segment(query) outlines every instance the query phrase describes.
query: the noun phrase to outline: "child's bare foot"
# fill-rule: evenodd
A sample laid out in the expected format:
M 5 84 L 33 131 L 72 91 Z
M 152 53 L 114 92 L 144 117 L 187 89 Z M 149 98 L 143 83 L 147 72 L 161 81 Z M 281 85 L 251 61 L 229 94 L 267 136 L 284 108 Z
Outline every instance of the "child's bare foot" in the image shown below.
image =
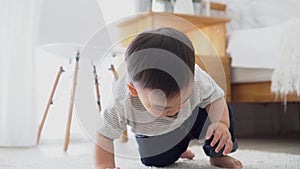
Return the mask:
M 238 160 L 232 157 L 228 156 L 222 156 L 220 157 L 211 157 L 210 159 L 210 163 L 213 165 L 224 168 L 242 168 L 242 163 Z
M 187 149 L 184 153 L 182 153 L 180 157 L 182 158 L 186 158 L 192 160 L 195 156 L 195 155 L 191 150 Z

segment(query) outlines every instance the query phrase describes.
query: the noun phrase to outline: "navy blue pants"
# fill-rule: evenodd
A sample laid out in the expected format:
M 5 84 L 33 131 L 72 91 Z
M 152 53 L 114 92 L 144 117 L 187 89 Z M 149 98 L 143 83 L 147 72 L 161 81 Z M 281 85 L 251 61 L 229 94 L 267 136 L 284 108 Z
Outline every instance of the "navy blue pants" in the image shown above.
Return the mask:
M 193 112 L 191 116 L 182 124 L 182 126 L 169 133 L 157 136 L 136 135 L 136 140 L 138 144 L 140 154 L 142 163 L 147 166 L 151 166 L 162 167 L 170 165 L 176 162 L 180 158 L 181 154 L 185 152 L 189 144 L 192 139 L 199 139 L 202 130 L 208 115 L 205 109 L 200 108 L 196 108 Z M 224 149 L 224 146 L 217 154 L 215 151 L 216 146 L 217 148 L 218 142 L 214 147 L 210 146 L 213 136 L 210 140 L 205 140 L 203 147 L 205 154 L 211 157 L 221 156 Z M 234 132 L 234 121 L 232 109 L 228 105 L 230 121 L 230 126 L 229 130 L 232 136 L 233 148 L 231 152 L 235 152 L 238 147 Z

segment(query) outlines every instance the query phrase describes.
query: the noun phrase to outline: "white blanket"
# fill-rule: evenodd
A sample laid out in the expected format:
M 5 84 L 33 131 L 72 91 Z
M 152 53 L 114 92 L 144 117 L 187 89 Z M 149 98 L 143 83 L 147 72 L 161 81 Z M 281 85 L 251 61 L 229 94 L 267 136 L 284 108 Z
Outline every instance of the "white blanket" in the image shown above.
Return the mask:
M 285 96 L 288 94 L 296 92 L 299 97 L 300 95 L 300 19 L 295 19 L 290 21 L 286 22 L 282 35 L 280 48 L 279 53 L 279 63 L 274 72 L 272 76 L 272 80 L 271 91 L 281 96 Z
M 274 69 L 277 65 L 280 42 L 281 35 L 283 31 L 283 23 L 278 25 L 270 26 L 271 27 L 259 28 L 255 29 L 234 31 L 229 33 L 228 36 L 229 40 L 227 49 L 227 53 L 232 57 L 232 67 L 255 68 L 267 68 Z

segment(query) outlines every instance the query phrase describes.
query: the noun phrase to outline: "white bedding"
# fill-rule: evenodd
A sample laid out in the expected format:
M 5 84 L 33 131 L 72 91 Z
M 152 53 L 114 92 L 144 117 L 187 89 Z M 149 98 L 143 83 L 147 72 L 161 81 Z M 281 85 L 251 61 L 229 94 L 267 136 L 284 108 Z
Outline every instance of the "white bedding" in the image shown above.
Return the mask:
M 279 95 L 284 96 L 291 93 L 297 93 L 298 96 L 300 96 L 300 54 L 300 19 L 294 19 L 289 22 L 285 25 L 284 32 L 282 36 L 280 49 L 279 56 L 279 64 L 276 68 L 272 76 L 272 80 L 271 91 Z
M 284 27 L 288 21 L 296 18 L 300 18 L 300 0 L 226 0 L 212 0 L 212 1 L 224 3 L 227 5 L 226 12 L 226 16 L 232 20 L 227 24 L 228 38 L 228 45 L 227 52 L 232 58 L 232 66 L 235 67 L 258 68 L 275 68 L 278 64 L 279 51 L 281 39 Z
M 300 18 L 300 0 L 213 0 L 211 1 L 226 4 L 226 17 L 232 19 L 227 25 L 227 29 L 229 32 L 239 30 L 243 30 L 259 28 L 265 27 L 272 26 L 276 24 L 280 24 L 291 19 Z
M 259 68 L 271 68 L 271 69 L 275 68 L 278 63 L 279 50 L 281 35 L 283 31 L 283 24 L 278 24 L 280 25 L 270 26 L 270 27 L 245 30 L 234 31 L 228 34 L 228 39 L 229 39 L 228 43 L 227 52 L 232 58 L 232 67 Z

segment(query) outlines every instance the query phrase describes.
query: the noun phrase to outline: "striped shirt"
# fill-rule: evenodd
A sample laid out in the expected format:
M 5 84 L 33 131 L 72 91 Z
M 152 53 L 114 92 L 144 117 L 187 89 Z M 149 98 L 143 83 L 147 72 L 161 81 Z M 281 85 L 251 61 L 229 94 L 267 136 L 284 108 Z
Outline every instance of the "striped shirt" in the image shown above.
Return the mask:
M 215 82 L 210 76 L 197 65 L 195 67 L 194 84 L 191 96 L 190 97 L 187 102 L 187 106 L 179 111 L 177 115 L 173 117 L 156 117 L 147 112 L 145 108 L 141 102 L 138 97 L 134 97 L 130 95 L 127 87 L 128 79 L 126 75 L 119 77 L 113 88 L 113 98 L 111 103 L 100 113 L 97 129 L 99 133 L 111 139 L 116 139 L 120 137 L 122 133 L 126 128 L 127 125 L 131 126 L 132 133 L 150 136 L 154 136 L 164 134 L 172 131 L 181 126 L 186 119 L 191 115 L 193 110 L 198 106 L 204 108 L 208 105 L 217 100 L 224 97 L 224 92 Z

